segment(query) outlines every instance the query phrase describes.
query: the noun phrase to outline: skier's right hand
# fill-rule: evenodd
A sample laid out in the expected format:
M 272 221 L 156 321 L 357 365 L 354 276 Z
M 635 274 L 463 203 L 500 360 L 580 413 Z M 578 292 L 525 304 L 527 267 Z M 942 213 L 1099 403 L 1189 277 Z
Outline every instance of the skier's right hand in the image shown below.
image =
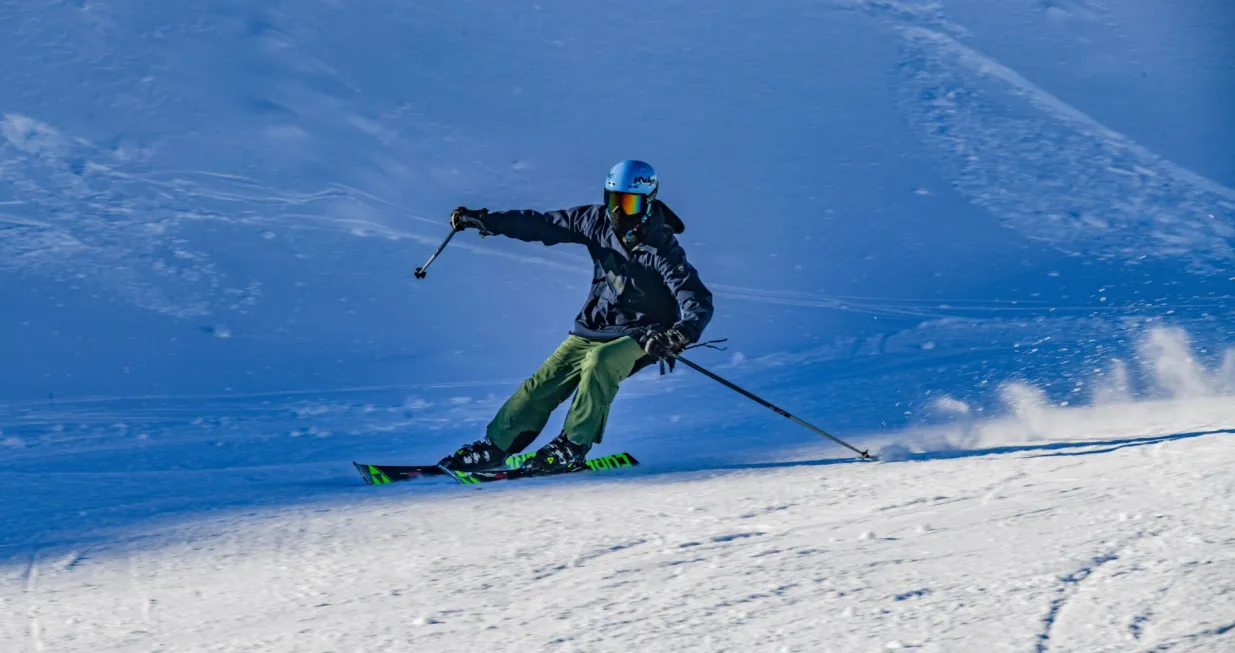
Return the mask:
M 451 227 L 456 231 L 462 231 L 472 227 L 484 231 L 484 226 L 480 219 L 488 213 L 488 209 L 469 209 L 465 207 L 458 207 L 452 212 L 450 220 Z

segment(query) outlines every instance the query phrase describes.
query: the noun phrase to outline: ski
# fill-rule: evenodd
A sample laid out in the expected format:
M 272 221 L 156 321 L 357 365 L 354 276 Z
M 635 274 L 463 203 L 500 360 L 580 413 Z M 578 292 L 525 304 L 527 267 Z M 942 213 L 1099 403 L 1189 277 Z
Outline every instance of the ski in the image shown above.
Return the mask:
M 588 471 L 599 471 L 633 467 L 639 464 L 638 460 L 628 453 L 619 453 L 587 460 L 584 467 L 565 471 L 548 473 L 538 472 L 521 467 L 511 467 L 489 471 L 457 472 L 442 469 L 441 471 L 451 476 L 457 481 L 462 484 L 474 485 L 496 481 L 546 477 Z
M 435 465 L 378 465 L 353 462 L 354 466 L 360 474 L 366 485 L 382 485 L 426 477 L 445 476 L 450 475 L 447 471 Z M 524 462 L 532 457 L 535 453 L 522 453 L 509 456 L 504 460 L 505 470 L 496 470 L 501 471 L 518 469 Z
M 376 465 L 353 462 L 354 466 L 359 472 L 366 485 L 383 485 L 401 481 L 406 481 L 421 477 L 434 476 L 440 476 L 446 474 L 443 470 L 435 466 L 410 466 L 388 465 Z

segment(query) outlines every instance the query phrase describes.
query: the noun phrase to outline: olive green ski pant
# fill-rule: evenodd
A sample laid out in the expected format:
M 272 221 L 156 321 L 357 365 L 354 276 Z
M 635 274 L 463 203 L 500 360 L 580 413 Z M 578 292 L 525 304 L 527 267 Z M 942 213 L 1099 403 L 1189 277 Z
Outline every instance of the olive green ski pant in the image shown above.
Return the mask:
M 578 444 L 593 444 L 601 441 L 612 401 L 616 396 L 621 382 L 630 375 L 635 365 L 646 353 L 635 339 L 628 337 L 606 342 L 589 340 L 572 334 L 515 393 L 501 408 L 487 428 L 487 437 L 492 443 L 508 453 L 518 453 L 534 441 L 546 425 L 552 412 L 574 393 L 574 398 L 565 421 L 564 430 L 570 440 Z

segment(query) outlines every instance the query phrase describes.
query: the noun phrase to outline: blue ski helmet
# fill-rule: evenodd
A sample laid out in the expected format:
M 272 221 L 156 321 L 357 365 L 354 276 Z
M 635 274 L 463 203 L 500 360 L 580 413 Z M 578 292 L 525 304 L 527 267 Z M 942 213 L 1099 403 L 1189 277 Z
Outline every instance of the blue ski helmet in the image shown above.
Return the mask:
M 605 185 L 606 191 L 615 191 L 631 193 L 654 197 L 658 188 L 656 172 L 650 164 L 637 160 L 624 160 L 613 166 L 609 172 Z
M 625 160 L 612 167 L 605 182 L 605 204 L 611 219 L 616 224 L 626 224 L 632 219 L 639 221 L 645 220 L 651 211 L 651 205 L 657 194 L 658 184 L 656 173 L 650 164 L 637 160 Z

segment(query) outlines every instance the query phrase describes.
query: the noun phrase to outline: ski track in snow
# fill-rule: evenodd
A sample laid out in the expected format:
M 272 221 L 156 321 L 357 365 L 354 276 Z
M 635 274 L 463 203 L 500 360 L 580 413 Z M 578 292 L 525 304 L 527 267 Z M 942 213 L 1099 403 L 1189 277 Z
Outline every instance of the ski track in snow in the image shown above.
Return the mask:
M 1176 410 L 1198 418 L 1144 427 L 1138 411 L 1128 411 L 1124 427 L 1095 412 L 1100 429 L 1074 422 L 1086 442 L 1047 441 L 1001 453 L 977 450 L 901 463 L 862 464 L 828 460 L 677 472 L 653 466 L 611 474 L 470 487 L 428 482 L 367 489 L 341 467 L 333 490 L 304 502 L 263 505 L 263 497 L 286 493 L 277 479 L 299 477 L 294 464 L 249 489 L 263 491 L 244 505 L 134 526 L 92 544 L 74 536 L 9 553 L 0 573 L 0 607 L 26 601 L 27 620 L 0 620 L 0 641 L 27 641 L 37 649 L 114 651 L 168 647 L 189 651 L 353 650 L 436 649 L 460 641 L 488 649 L 620 651 L 649 650 L 853 651 L 902 648 L 925 651 L 1215 651 L 1230 645 L 1235 625 L 1235 542 L 1228 527 L 1235 517 L 1234 449 L 1226 399 Z M 143 475 L 144 500 L 112 510 L 148 511 L 164 493 L 182 493 L 185 479 L 229 492 L 207 472 L 186 476 L 175 473 Z M 1140 446 L 1110 446 L 1135 434 Z
M 30 554 L 30 560 L 26 568 L 24 576 L 25 585 L 24 590 L 27 597 L 27 607 L 29 633 L 33 649 L 37 651 L 45 650 L 45 645 L 41 635 L 37 604 L 35 599 L 38 583 L 38 550 L 34 549 Z
M 943 173 L 961 193 L 1015 230 L 1068 251 L 1096 258 L 1135 261 L 1146 255 L 1185 260 L 1196 273 L 1227 273 L 1235 256 L 1235 191 L 1166 160 L 1077 110 L 997 61 L 968 46 L 936 25 L 891 13 L 904 39 L 906 56 L 900 75 L 904 110 L 921 138 L 935 147 Z
M 137 306 L 180 318 L 210 313 L 213 304 L 235 308 L 251 305 L 260 298 L 260 285 L 230 282 L 206 253 L 195 249 L 189 238 L 179 231 L 182 224 L 201 218 L 192 208 L 192 189 L 173 184 L 155 185 L 144 182 L 122 155 L 64 135 L 54 127 L 24 115 L 8 113 L 0 118 L 0 185 L 22 200 L 5 206 L 0 215 L 0 269 L 29 272 L 80 285 L 98 284 Z

